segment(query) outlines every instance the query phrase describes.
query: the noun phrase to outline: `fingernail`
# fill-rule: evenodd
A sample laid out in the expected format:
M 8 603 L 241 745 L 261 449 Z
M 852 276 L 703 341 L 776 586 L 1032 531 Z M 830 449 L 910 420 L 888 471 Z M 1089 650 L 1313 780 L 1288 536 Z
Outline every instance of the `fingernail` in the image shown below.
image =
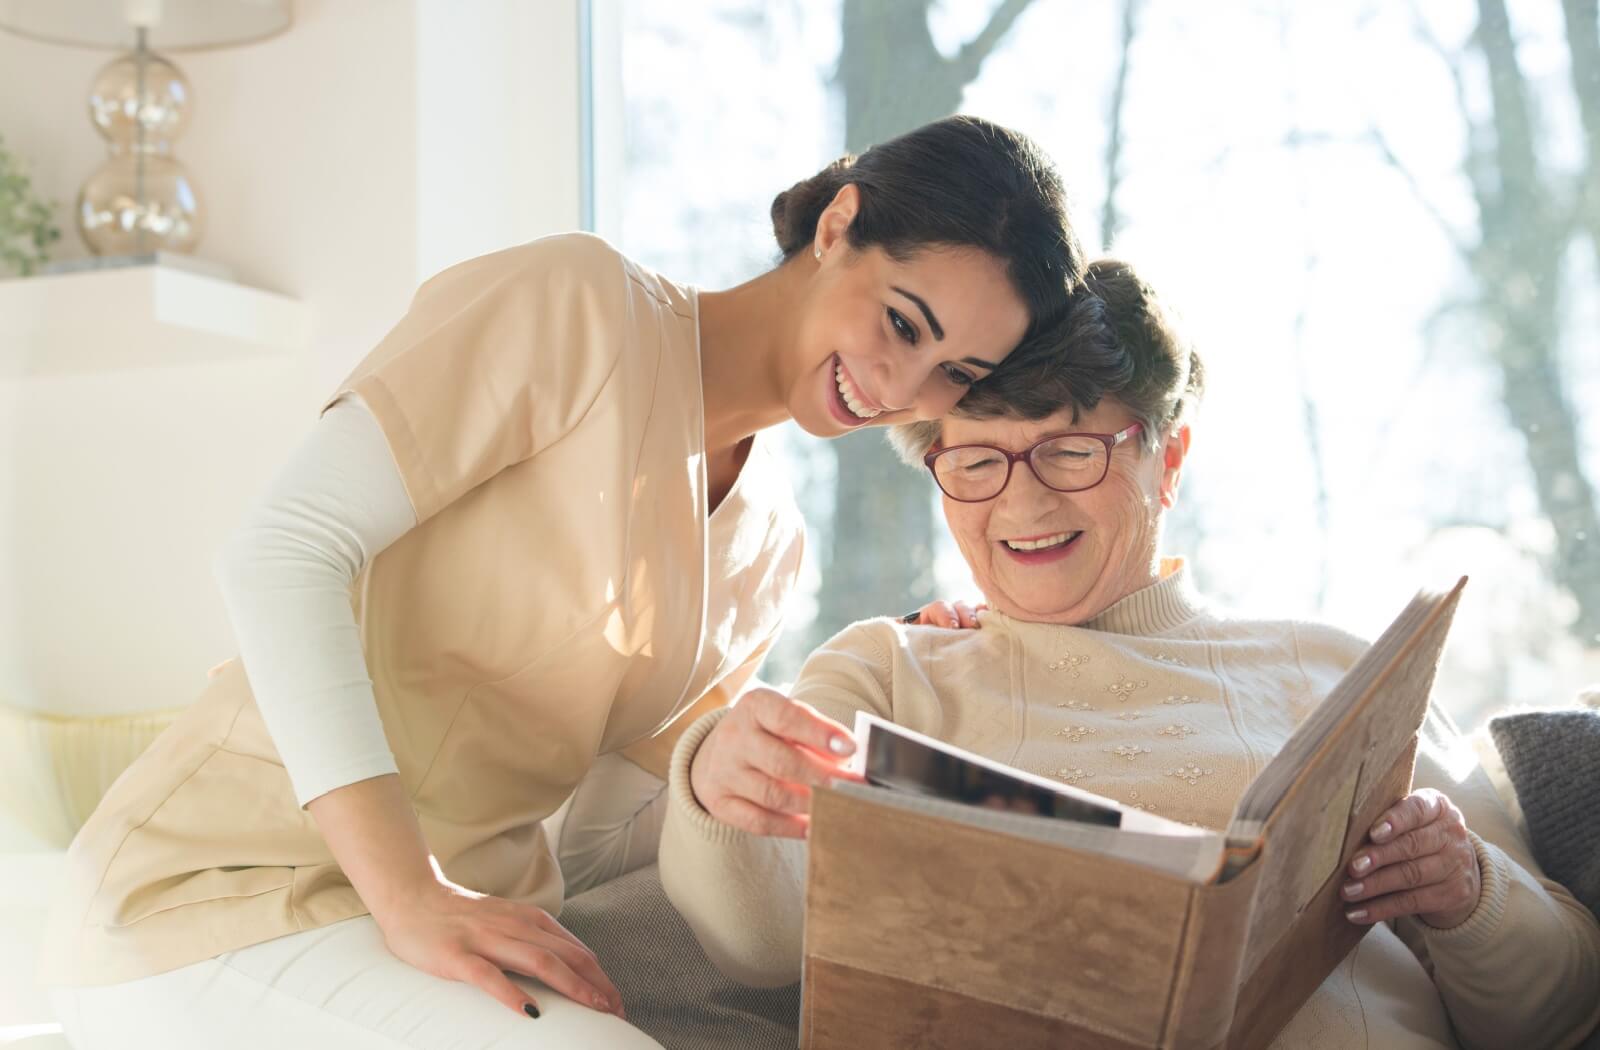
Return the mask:
M 1358 896 L 1361 892 L 1363 888 L 1363 882 L 1352 882 L 1345 885 L 1342 890 L 1345 896 L 1353 898 Z
M 1358 874 L 1363 874 L 1371 867 L 1372 863 L 1370 856 L 1362 855 L 1355 860 L 1352 866 L 1353 870 Z
M 536 1005 L 530 1002 L 524 1004 L 523 1011 L 528 1016 L 536 1019 L 541 1016 L 540 1012 Z
M 1392 832 L 1392 824 L 1388 821 L 1383 821 L 1373 829 L 1372 836 L 1375 841 L 1382 841 L 1388 838 Z
M 853 742 L 848 738 L 839 736 L 835 736 L 829 739 L 830 750 L 834 753 L 842 756 L 852 754 L 855 749 Z
M 1368 914 L 1366 909 L 1350 909 L 1346 914 L 1348 919 L 1353 922 L 1361 922 L 1365 920 Z
M 591 1003 L 597 1009 L 608 1012 L 613 1012 L 615 1008 L 609 1000 L 603 995 L 599 993 L 594 993 L 591 997 Z

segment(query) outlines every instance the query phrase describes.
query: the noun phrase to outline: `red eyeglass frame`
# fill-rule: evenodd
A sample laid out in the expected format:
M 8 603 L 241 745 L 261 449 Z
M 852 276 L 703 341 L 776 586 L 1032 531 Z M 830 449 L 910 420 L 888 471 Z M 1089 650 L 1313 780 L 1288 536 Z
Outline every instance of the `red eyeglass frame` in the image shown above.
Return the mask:
M 1100 485 L 1108 474 L 1111 455 L 1114 449 L 1143 431 L 1143 424 L 1136 422 L 1114 434 L 1075 432 L 1065 432 L 1048 435 L 1019 452 L 984 443 L 971 443 L 932 449 L 923 458 L 924 464 L 941 492 L 950 499 L 965 503 L 979 503 L 998 498 L 1009 484 L 1015 464 L 1020 461 L 1026 463 L 1030 471 L 1041 484 L 1053 491 L 1066 493 L 1086 491 Z M 1032 453 L 1040 446 L 1065 437 L 1097 438 L 1107 449 L 1102 474 L 1091 484 L 1065 489 L 1052 485 L 1043 478 L 1032 462 Z M 1000 454 L 1007 458 L 1007 474 L 1002 484 L 994 494 L 980 499 L 963 499 L 952 494 L 944 488 L 934 467 L 934 462 L 940 455 L 965 448 L 985 448 Z

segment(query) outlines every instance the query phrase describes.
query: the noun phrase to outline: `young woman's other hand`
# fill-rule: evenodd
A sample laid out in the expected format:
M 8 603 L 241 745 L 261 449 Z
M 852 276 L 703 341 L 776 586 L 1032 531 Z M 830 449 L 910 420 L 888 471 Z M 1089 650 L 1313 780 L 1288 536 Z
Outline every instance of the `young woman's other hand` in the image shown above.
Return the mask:
M 936 600 L 903 617 L 902 622 L 912 625 L 930 626 L 954 629 L 980 629 L 977 614 L 988 609 L 987 603 L 970 604 L 962 601 L 949 602 L 942 600 Z

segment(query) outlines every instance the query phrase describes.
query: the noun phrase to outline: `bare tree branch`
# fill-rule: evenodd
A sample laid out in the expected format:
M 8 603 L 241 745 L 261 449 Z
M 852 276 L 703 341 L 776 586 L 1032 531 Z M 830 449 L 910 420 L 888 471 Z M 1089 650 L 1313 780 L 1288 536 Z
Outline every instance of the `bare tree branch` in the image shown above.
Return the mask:
M 1103 247 L 1110 248 L 1120 227 L 1122 219 L 1115 204 L 1121 176 L 1120 167 L 1124 105 L 1131 52 L 1137 29 L 1138 0 L 1123 0 L 1121 28 L 1120 57 L 1110 104 L 1108 141 L 1106 151 L 1106 189 L 1101 216 L 1101 239 Z
M 1392 386 L 1398 400 L 1391 410 L 1378 416 L 1380 421 L 1371 438 L 1370 444 L 1374 452 L 1371 462 L 1382 462 L 1382 454 L 1388 448 L 1394 427 L 1401 419 L 1408 418 L 1407 411 L 1426 377 L 1438 360 L 1442 348 L 1449 345 L 1448 339 L 1437 334 L 1439 327 L 1451 314 L 1469 313 L 1475 316 L 1481 311 L 1481 304 L 1475 300 L 1447 300 L 1440 304 L 1422 323 L 1423 352 L 1406 380 Z
M 1289 131 L 1285 138 L 1293 157 L 1294 187 L 1305 241 L 1303 254 L 1304 278 L 1295 315 L 1291 345 L 1307 452 L 1310 462 L 1316 511 L 1317 557 L 1317 583 L 1316 608 L 1323 608 L 1330 583 L 1330 531 L 1331 503 L 1318 407 L 1310 378 L 1306 334 L 1318 264 L 1312 230 L 1310 194 L 1304 168 L 1306 135 L 1302 133 L 1296 81 L 1292 62 L 1286 66 L 1284 94 L 1289 113 Z M 1287 5 L 1281 1 L 1277 11 L 1280 48 L 1287 54 L 1290 47 Z
M 1600 253 L 1600 0 L 1563 0 L 1572 81 L 1586 140 L 1587 158 L 1578 196 L 1579 218 L 1588 234 L 1595 252 Z
M 1557 580 L 1575 596 L 1580 610 L 1572 631 L 1587 644 L 1600 636 L 1600 507 L 1581 463 L 1576 412 L 1561 386 L 1558 359 L 1561 325 L 1558 296 L 1563 257 L 1573 232 L 1553 209 L 1535 145 L 1528 85 L 1517 60 L 1515 37 L 1504 0 L 1477 0 L 1479 19 L 1475 40 L 1488 65 L 1495 137 L 1494 161 L 1497 177 L 1492 192 L 1479 198 L 1482 235 L 1473 266 L 1484 298 L 1488 347 L 1501 369 L 1503 401 L 1513 423 L 1523 436 L 1539 502 L 1555 532 Z
M 1457 106 L 1463 121 L 1468 142 L 1468 154 L 1463 163 L 1463 170 L 1478 199 L 1486 199 L 1493 190 L 1491 150 L 1485 146 L 1486 130 L 1475 115 L 1470 100 L 1463 68 L 1464 56 L 1460 48 L 1451 48 L 1439 39 L 1428 24 L 1419 6 L 1414 0 L 1410 5 L 1414 35 L 1438 56 L 1451 79 Z
M 1369 128 L 1368 140 L 1388 166 L 1397 173 L 1406 184 L 1418 204 L 1434 222 L 1458 254 L 1466 261 L 1470 261 L 1473 249 L 1438 208 L 1423 188 L 1414 173 L 1402 162 L 1377 124 L 1373 122 Z
M 870 614 L 918 606 L 934 597 L 934 559 L 936 542 L 933 501 L 925 479 L 906 469 L 879 433 L 860 431 L 829 443 L 836 460 L 833 515 L 822 561 L 823 586 L 818 596 L 818 612 L 803 646 L 807 652 L 846 624 Z M 1028 4 L 1028 0 L 1006 0 L 995 10 L 984 30 L 953 59 L 946 59 L 936 46 L 927 20 L 933 0 L 840 0 L 841 46 L 834 81 L 843 95 L 845 150 L 855 153 L 959 109 L 965 89 Z M 862 543 L 861 537 L 895 537 L 892 544 Z
M 1423 209 L 1439 228 L 1441 233 L 1463 258 L 1470 260 L 1472 247 L 1423 190 L 1420 180 L 1401 160 L 1374 120 L 1370 120 L 1366 136 L 1354 137 L 1292 129 L 1281 139 L 1280 146 L 1293 150 L 1317 147 L 1335 147 L 1374 148 L 1384 162 L 1399 174 Z
M 983 62 L 1006 35 L 1014 23 L 1029 6 L 1032 0 L 1003 0 L 978 35 L 961 48 L 952 61 L 961 71 L 965 79 L 970 80 L 976 77 Z
M 1571 73 L 1581 118 L 1592 148 L 1600 144 L 1600 0 L 1562 0 L 1571 65 Z

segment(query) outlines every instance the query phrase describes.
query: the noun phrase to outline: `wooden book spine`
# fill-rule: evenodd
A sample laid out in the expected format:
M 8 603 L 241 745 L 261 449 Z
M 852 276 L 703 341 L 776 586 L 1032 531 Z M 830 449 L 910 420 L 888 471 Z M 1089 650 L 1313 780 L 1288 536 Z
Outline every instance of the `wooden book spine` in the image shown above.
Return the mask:
M 1408 792 L 1412 782 L 1416 744 L 1414 739 L 1388 770 L 1378 775 L 1362 801 L 1352 813 L 1344 836 L 1339 865 L 1301 911 L 1308 919 L 1296 923 L 1267 952 L 1245 981 L 1239 994 L 1235 1020 L 1227 1040 L 1228 1050 L 1259 1050 L 1266 1048 L 1333 970 L 1346 958 L 1370 928 L 1346 920 L 1340 888 L 1346 880 L 1345 868 L 1382 812 Z M 1265 849 L 1272 850 L 1270 837 Z
M 1209 1050 L 1224 1044 L 1234 1020 L 1236 1004 L 1242 983 L 1242 966 L 1253 901 L 1263 866 L 1258 859 L 1228 882 L 1191 886 L 1180 958 L 1172 970 L 1173 991 L 1160 1045 L 1165 1050 Z

